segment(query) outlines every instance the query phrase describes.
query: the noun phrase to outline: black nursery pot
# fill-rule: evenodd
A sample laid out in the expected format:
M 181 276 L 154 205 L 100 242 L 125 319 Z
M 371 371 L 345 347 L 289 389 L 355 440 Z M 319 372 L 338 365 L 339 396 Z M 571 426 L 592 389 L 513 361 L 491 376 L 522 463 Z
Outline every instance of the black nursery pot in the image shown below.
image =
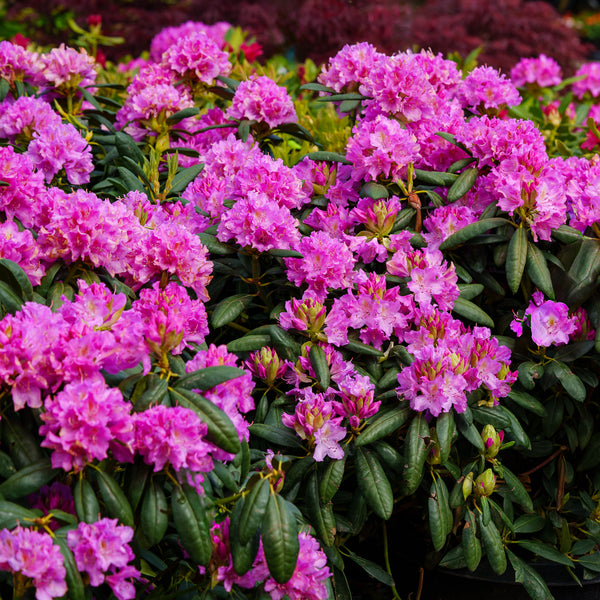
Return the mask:
M 508 570 L 501 576 L 496 575 L 487 565 L 482 565 L 473 573 L 465 569 L 456 570 L 444 569 L 437 570 L 435 574 L 429 574 L 420 600 L 532 600 L 522 585 L 515 582 L 512 571 Z M 581 582 L 581 588 L 569 575 L 565 569 L 554 563 L 546 562 L 532 562 L 531 564 L 545 581 L 555 600 L 600 600 L 600 577 L 589 580 L 583 580 L 583 572 L 575 571 Z

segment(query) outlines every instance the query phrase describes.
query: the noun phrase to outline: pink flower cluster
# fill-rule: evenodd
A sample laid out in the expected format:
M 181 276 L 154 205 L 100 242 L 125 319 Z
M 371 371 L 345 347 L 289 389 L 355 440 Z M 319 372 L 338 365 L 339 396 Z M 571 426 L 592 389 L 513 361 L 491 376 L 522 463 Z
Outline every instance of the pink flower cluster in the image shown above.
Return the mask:
M 261 123 L 265 123 L 272 129 L 284 123 L 297 122 L 297 116 L 293 102 L 285 88 L 279 86 L 271 79 L 265 76 L 253 76 L 249 79 L 241 82 L 237 88 L 231 105 L 226 112 L 227 117 L 238 120 L 253 120 Z
M 91 524 L 80 522 L 76 530 L 72 530 L 67 533 L 67 543 L 73 553 L 78 570 L 89 577 L 90 585 L 95 588 L 106 582 L 118 600 L 132 600 L 136 594 L 135 587 L 132 581 L 141 578 L 140 573 L 136 568 L 128 564 L 134 558 L 134 554 L 128 543 L 133 539 L 134 532 L 130 527 L 118 524 L 117 519 L 110 519 L 104 518 Z
M 277 583 L 269 574 L 261 542 L 257 555 L 251 568 L 247 573 L 241 576 L 236 573 L 233 567 L 229 543 L 230 527 L 229 517 L 223 521 L 212 526 L 213 553 L 211 563 L 215 570 L 213 576 L 217 582 L 222 582 L 227 592 L 231 593 L 234 585 L 248 590 L 262 584 L 264 590 L 274 600 L 282 600 L 285 596 L 291 600 L 326 600 L 328 593 L 324 582 L 331 576 L 325 553 L 321 550 L 317 541 L 310 535 L 301 531 L 298 536 L 299 546 L 299 553 L 295 569 L 290 579 L 284 584 Z
M 0 532 L 0 570 L 19 574 L 27 578 L 29 584 L 35 587 L 36 600 L 48 600 L 61 597 L 67 592 L 67 586 L 65 581 L 66 573 L 63 556 L 58 545 L 54 544 L 50 535 L 19 526 L 11 531 L 4 529 Z
M 522 318 L 516 318 L 511 324 L 511 329 L 520 337 L 523 332 L 523 322 L 530 326 L 532 341 L 539 346 L 546 347 L 567 344 L 570 340 L 570 336 L 577 330 L 577 316 L 569 316 L 569 310 L 566 304 L 549 300 L 545 300 L 542 292 L 537 291 L 533 293 L 531 301 Z
M 562 79 L 560 66 L 553 58 L 549 57 L 544 54 L 540 54 L 538 58 L 523 58 L 510 70 L 510 78 L 516 87 L 532 86 L 534 84 L 542 88 L 555 86 L 561 83 Z

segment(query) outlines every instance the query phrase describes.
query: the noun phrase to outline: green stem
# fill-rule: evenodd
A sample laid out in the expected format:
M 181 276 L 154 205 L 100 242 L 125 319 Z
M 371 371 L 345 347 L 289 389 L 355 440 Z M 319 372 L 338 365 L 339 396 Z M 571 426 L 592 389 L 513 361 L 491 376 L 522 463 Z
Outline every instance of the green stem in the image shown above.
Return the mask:
M 388 543 L 387 530 L 385 522 L 382 524 L 383 530 L 384 556 L 385 564 L 387 572 L 392 577 L 391 567 L 389 559 Z M 393 595 L 394 600 L 402 600 L 398 593 L 394 583 L 391 587 Z

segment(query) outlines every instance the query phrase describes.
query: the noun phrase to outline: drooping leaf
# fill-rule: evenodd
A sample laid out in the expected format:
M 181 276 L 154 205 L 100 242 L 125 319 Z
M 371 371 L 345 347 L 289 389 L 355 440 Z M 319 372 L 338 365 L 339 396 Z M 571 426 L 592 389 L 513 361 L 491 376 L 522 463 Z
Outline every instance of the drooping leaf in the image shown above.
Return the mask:
M 386 520 L 390 518 L 393 508 L 393 492 L 389 481 L 379 461 L 374 453 L 370 451 L 359 447 L 356 452 L 355 458 L 356 474 L 359 487 L 368 503 L 377 515 Z
M 291 577 L 296 566 L 299 549 L 298 531 L 295 518 L 284 499 L 277 494 L 272 493 L 270 497 L 262 523 L 262 539 L 265 556 L 270 574 L 278 583 L 286 583 Z

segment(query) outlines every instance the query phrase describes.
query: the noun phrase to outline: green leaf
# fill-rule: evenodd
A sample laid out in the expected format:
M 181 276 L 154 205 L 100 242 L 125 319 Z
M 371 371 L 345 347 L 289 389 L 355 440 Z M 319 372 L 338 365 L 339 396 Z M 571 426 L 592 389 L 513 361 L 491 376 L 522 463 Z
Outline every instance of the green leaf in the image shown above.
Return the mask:
M 321 503 L 325 504 L 331 501 L 341 485 L 345 467 L 346 457 L 339 460 L 332 460 L 327 466 L 320 481 L 319 492 L 319 498 Z
M 579 402 L 583 402 L 586 398 L 587 393 L 585 386 L 579 377 L 577 377 L 567 365 L 559 361 L 555 360 L 551 363 L 551 365 L 558 380 L 570 397 Z
M 5 258 L 0 258 L 0 277 L 4 281 L 10 284 L 14 291 L 18 293 L 24 301 L 29 301 L 33 300 L 33 288 L 30 279 L 21 267 L 17 263 Z
M 130 503 L 121 488 L 112 476 L 99 469 L 96 471 L 98 487 L 108 514 L 112 518 L 117 518 L 119 522 L 130 527 L 134 526 L 133 512 Z
M 443 568 L 453 569 L 461 569 L 467 566 L 462 547 L 460 545 L 453 548 L 448 552 L 444 556 L 440 561 L 439 566 Z
M 451 411 L 442 413 L 437 417 L 435 425 L 440 453 L 441 462 L 445 463 L 448 459 L 451 449 L 453 439 L 456 433 L 456 428 L 453 413 L 454 412 Z
M 227 348 L 229 352 L 233 352 L 235 353 L 240 352 L 255 351 L 267 346 L 271 343 L 271 339 L 270 335 L 256 334 L 250 334 L 232 341 L 227 344 Z
M 459 297 L 454 300 L 454 305 L 452 312 L 457 314 L 467 319 L 476 323 L 481 326 L 485 326 L 490 328 L 494 328 L 494 322 L 488 314 L 475 304 L 469 301 L 464 299 L 459 296 Z
M 585 341 L 576 342 L 565 345 L 558 348 L 553 358 L 564 363 L 572 362 L 588 353 L 593 348 L 595 343 L 593 339 Z
M 295 570 L 299 549 L 298 531 L 295 518 L 284 499 L 276 494 L 272 494 L 269 500 L 262 524 L 262 541 L 269 572 L 276 582 L 282 584 L 288 582 Z
M 488 218 L 469 224 L 452 234 L 440 244 L 439 249 L 444 250 L 456 247 L 477 236 L 504 225 L 508 223 L 507 219 L 496 217 Z
M 211 318 L 211 323 L 214 329 L 219 328 L 235 320 L 252 302 L 254 298 L 252 295 L 246 294 L 233 294 L 222 301 L 214 308 Z
M 169 195 L 176 195 L 184 191 L 188 186 L 199 174 L 204 169 L 204 164 L 201 163 L 179 170 L 173 179 L 169 191 Z
M 329 388 L 330 382 L 330 370 L 325 353 L 322 347 L 315 344 L 310 347 L 309 352 L 309 359 L 317 380 L 322 390 L 325 391 Z
M 238 530 L 238 535 L 240 542 L 244 545 L 248 544 L 259 529 L 269 501 L 270 495 L 270 487 L 268 479 L 260 479 L 245 498 L 244 504 L 239 517 Z
M 24 302 L 19 294 L 15 293 L 12 287 L 4 281 L 0 280 L 0 305 L 5 309 L 7 313 L 14 314 L 21 310 L 21 308 Z
M 467 168 L 458 175 L 458 177 L 450 187 L 447 193 L 447 200 L 450 204 L 454 202 L 465 195 L 474 185 L 479 173 L 479 169 L 475 167 Z
M 527 242 L 527 231 L 523 226 L 516 229 L 509 243 L 506 259 L 506 275 L 509 288 L 514 295 L 518 291 L 526 263 L 528 247 Z
M 513 533 L 534 533 L 540 531 L 545 527 L 546 519 L 540 515 L 536 514 L 525 514 L 527 515 L 522 515 L 514 521 L 513 528 Z
M 124 188 L 127 192 L 132 191 L 138 191 L 142 193 L 146 192 L 145 186 L 140 180 L 132 171 L 125 167 L 121 166 L 117 166 L 117 170 L 119 174 L 119 178 L 122 183 Z
M 518 378 L 520 382 L 526 389 L 530 390 L 534 388 L 537 380 L 541 379 L 544 369 L 541 364 L 530 361 L 525 361 L 518 365 Z
M 460 291 L 460 297 L 466 300 L 470 300 L 478 296 L 484 291 L 485 287 L 484 285 L 476 283 L 477 284 L 457 284 Z
M 199 108 L 195 107 L 188 107 L 177 112 L 169 116 L 166 120 L 169 125 L 172 125 L 178 123 L 184 119 L 187 118 L 196 116 L 200 112 Z
M 175 403 L 195 411 L 199 416 L 201 421 L 207 425 L 207 431 L 206 438 L 223 450 L 236 455 L 240 450 L 240 444 L 238 432 L 228 415 L 208 399 L 194 392 L 179 388 L 169 388 L 172 399 Z
M 344 155 L 338 153 L 326 151 L 315 151 L 307 154 L 306 157 L 314 161 L 337 162 L 343 164 L 353 164 L 349 161 L 348 161 Z
M 353 353 L 371 356 L 383 357 L 384 353 L 377 349 L 371 346 L 358 341 L 353 340 L 349 340 L 347 344 L 342 347 L 345 350 L 351 353 Z
M 273 444 L 297 450 L 303 449 L 302 443 L 292 429 L 286 427 L 260 423 L 253 423 L 249 429 L 251 434 L 267 441 Z
M 360 566 L 370 575 L 378 581 L 389 586 L 394 586 L 395 584 L 393 577 L 381 567 L 375 563 L 357 555 L 348 549 L 345 553 L 351 560 Z
M 331 88 L 321 84 L 313 82 L 301 85 L 299 89 L 301 90 L 305 90 L 321 92 L 325 92 L 333 94 L 335 93 L 335 90 Z
M 470 423 L 464 413 L 460 414 L 456 414 L 455 417 L 457 428 L 461 435 L 466 438 L 469 442 L 477 448 L 479 452 L 484 453 L 485 451 L 485 446 L 478 429 L 472 422 L 472 415 Z
M 553 596 L 550 592 L 544 580 L 536 570 L 514 554 L 511 550 L 506 550 L 510 562 L 515 572 L 515 580 L 523 585 L 532 600 L 554 600 Z
M 65 581 L 67 585 L 69 600 L 84 600 L 85 596 L 85 592 L 83 580 L 75 561 L 73 554 L 67 544 L 66 537 L 59 535 L 55 535 L 53 540 L 59 547 L 63 557 L 63 561 L 66 572 Z
M 355 458 L 356 474 L 359 487 L 369 504 L 377 515 L 385 520 L 389 519 L 392 513 L 394 499 L 391 485 L 379 461 L 373 452 L 361 448 L 357 448 Z
M 565 303 L 570 307 L 576 307 L 582 304 L 589 296 L 597 286 L 596 280 L 600 273 L 600 242 L 596 239 L 583 239 L 579 250 L 567 274 L 567 279 L 571 284 Z
M 434 549 L 437 551 L 441 550 L 445 544 L 447 536 L 452 529 L 452 514 L 448 502 L 449 496 L 446 485 L 441 478 L 437 478 L 432 482 L 428 499 L 428 511 L 430 531 Z
M 414 173 L 417 179 L 426 184 L 441 186 L 451 185 L 458 179 L 458 175 L 452 173 L 442 172 L 427 171 L 419 169 L 414 169 Z
M 166 496 L 162 486 L 161 486 L 154 477 L 147 488 L 142 500 L 140 523 L 145 536 L 151 546 L 157 544 L 162 540 L 167 530 L 168 524 L 168 506 Z
M 46 484 L 54 478 L 59 473 L 59 469 L 53 469 L 49 459 L 42 459 L 21 469 L 10 477 L 0 485 L 0 497 L 9 500 L 17 499 L 39 491 L 39 488 Z
M 87 479 L 79 478 L 74 488 L 73 492 L 75 508 L 78 518 L 82 521 L 88 523 L 96 522 L 100 517 L 100 508 L 98 500 L 94 491 L 90 483 Z
M 286 258 L 286 257 L 291 258 L 304 258 L 303 254 L 295 250 L 289 249 L 280 249 L 274 248 L 267 250 L 268 254 L 272 256 Z
M 317 471 L 313 471 L 309 477 L 305 491 L 305 498 L 307 513 L 316 531 L 324 546 L 329 547 L 333 546 L 335 539 L 336 529 L 335 520 L 330 502 L 326 503 L 321 503 L 319 497 L 319 484 Z
M 403 477 L 403 494 L 408 495 L 413 494 L 418 488 L 423 476 L 423 470 L 429 450 L 430 442 L 430 430 L 424 415 L 420 413 L 414 417 L 409 426 L 405 440 L 405 463 Z
M 117 131 L 114 136 L 115 140 L 115 144 L 120 156 L 130 158 L 136 163 L 141 166 L 145 164 L 146 160 L 143 153 L 133 138 L 128 134 L 122 131 Z
M 329 96 L 323 96 L 316 99 L 317 102 L 333 102 L 349 100 L 362 100 L 366 98 L 366 97 L 360 94 L 356 93 L 340 93 L 338 94 L 333 94 Z
M 187 374 L 181 377 L 175 382 L 174 387 L 189 390 L 199 389 L 204 391 L 246 374 L 245 370 L 239 368 L 226 365 L 218 365 L 204 368 Z
M 562 224 L 557 228 L 552 230 L 551 235 L 553 238 L 563 243 L 568 244 L 581 241 L 584 237 L 582 233 L 578 230 L 569 226 Z
M 466 563 L 467 568 L 472 572 L 476 570 L 481 560 L 482 554 L 481 542 L 477 536 L 476 521 L 475 516 L 471 510 L 466 508 L 465 523 L 463 527 L 461 539 L 461 546 Z
M 360 191 L 360 197 L 368 197 L 374 200 L 385 199 L 389 197 L 389 190 L 383 185 L 372 181 L 364 184 Z
M 136 390 L 141 381 L 145 383 L 145 389 L 141 395 L 134 400 L 132 395 L 132 402 L 134 405 L 134 409 L 137 413 L 143 411 L 153 405 L 160 404 L 168 391 L 168 381 L 153 373 L 149 373 L 149 374 L 140 379 L 136 385 Z
M 600 463 L 600 433 L 594 433 L 591 438 L 582 456 L 577 465 L 577 471 L 583 471 L 591 469 L 599 465 Z
M 359 447 L 372 443 L 383 438 L 402 427 L 409 417 L 411 413 L 411 409 L 407 406 L 398 405 L 393 408 L 385 411 L 381 411 L 374 417 L 368 420 L 368 425 L 361 431 L 356 440 L 355 445 Z
M 531 442 L 526 432 L 518 419 L 506 406 L 501 405 L 496 408 L 503 413 L 505 417 L 509 419 L 510 423 L 506 428 L 512 436 L 517 444 L 527 449 L 531 449 Z
M 526 512 L 533 512 L 533 503 L 527 491 L 522 483 L 515 474 L 503 465 L 502 468 L 502 476 L 510 493 L 514 498 L 523 508 Z
M 513 387 L 509 393 L 508 397 L 521 407 L 539 416 L 544 417 L 546 416 L 546 408 L 537 398 L 523 391 L 517 390 Z
M 499 575 L 503 574 L 507 567 L 507 562 L 505 549 L 499 532 L 491 518 L 486 524 L 481 514 L 478 514 L 478 525 L 488 561 L 494 572 Z
M 544 294 L 549 299 L 554 300 L 555 296 L 549 269 L 543 252 L 537 248 L 535 244 L 528 242 L 528 246 L 526 264 L 527 272 L 531 280 Z
M 556 563 L 564 565 L 568 567 L 574 567 L 575 565 L 571 559 L 554 547 L 544 543 L 532 540 L 517 540 L 517 542 L 520 546 L 541 557 Z
M 33 510 L 22 507 L 21 505 L 0 499 L 0 529 L 13 529 L 18 524 L 26 525 L 28 520 L 32 520 L 39 517 L 42 514 L 40 510 Z
M 211 254 L 226 255 L 235 254 L 236 250 L 230 246 L 222 243 L 215 237 L 217 236 L 204 232 L 200 232 L 202 233 L 197 234 L 199 238 L 202 243 L 208 250 Z
M 205 511 L 194 510 L 194 503 L 198 503 L 198 499 L 190 496 L 197 493 L 187 486 L 185 490 L 177 484 L 173 490 L 171 497 L 171 505 L 174 524 L 184 548 L 194 563 L 204 566 L 208 566 L 212 552 L 212 542 Z
M 600 554 L 596 551 L 591 554 L 585 555 L 578 558 L 577 563 L 581 566 L 592 571 L 596 572 L 600 572 Z
M 133 465 L 128 466 L 125 478 L 127 484 L 126 493 L 133 511 L 136 510 L 140 502 L 150 475 L 150 465 L 146 465 L 142 460 L 138 459 Z
M 260 540 L 258 528 L 255 530 L 254 534 L 246 544 L 242 544 L 239 538 L 239 523 L 241 514 L 244 509 L 246 499 L 243 497 L 236 502 L 231 514 L 230 526 L 229 530 L 230 546 L 234 570 L 239 575 L 243 575 L 251 569 L 258 552 Z

